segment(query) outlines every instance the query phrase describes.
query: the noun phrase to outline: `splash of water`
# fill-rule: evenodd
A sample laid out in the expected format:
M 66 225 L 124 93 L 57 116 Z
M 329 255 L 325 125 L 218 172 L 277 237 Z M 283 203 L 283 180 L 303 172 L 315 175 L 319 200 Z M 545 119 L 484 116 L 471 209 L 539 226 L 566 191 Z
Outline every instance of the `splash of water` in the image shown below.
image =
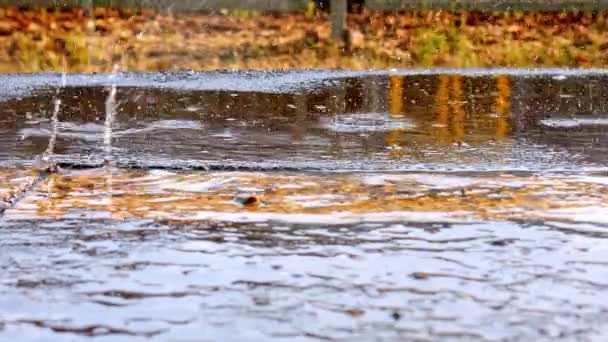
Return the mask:
M 65 58 L 62 59 L 63 69 L 61 77 L 61 86 L 56 89 L 55 95 L 53 98 L 53 110 L 51 120 L 51 134 L 49 138 L 49 142 L 47 148 L 40 159 L 40 167 L 46 169 L 50 168 L 54 168 L 53 157 L 55 149 L 59 127 L 59 115 L 61 111 L 61 107 L 62 103 L 60 96 L 61 89 L 65 88 L 67 83 L 67 67 Z
M 119 71 L 119 64 L 114 64 L 113 71 L 110 77 L 111 81 L 111 86 L 105 102 L 105 120 L 103 141 L 104 147 L 104 164 L 106 167 L 107 176 L 106 181 L 106 191 L 108 195 L 107 202 L 107 207 L 111 217 L 113 217 L 115 209 L 113 198 L 113 163 L 112 148 L 113 126 L 115 118 L 117 105 L 116 97 L 117 93 L 117 89 L 116 78 Z
M 105 116 L 104 137 L 103 141 L 104 147 L 104 164 L 111 165 L 112 161 L 112 135 L 114 119 L 116 114 L 116 101 L 117 87 L 116 83 L 115 78 L 119 70 L 118 65 L 115 65 L 111 77 L 112 82 L 109 93 L 106 99 L 105 104 Z
M 59 119 L 59 115 L 61 108 L 61 100 L 56 96 L 53 100 L 53 112 L 51 121 L 52 125 L 51 134 L 49 138 L 49 142 L 47 148 L 44 153 L 42 160 L 45 162 L 50 163 L 54 152 L 58 133 Z

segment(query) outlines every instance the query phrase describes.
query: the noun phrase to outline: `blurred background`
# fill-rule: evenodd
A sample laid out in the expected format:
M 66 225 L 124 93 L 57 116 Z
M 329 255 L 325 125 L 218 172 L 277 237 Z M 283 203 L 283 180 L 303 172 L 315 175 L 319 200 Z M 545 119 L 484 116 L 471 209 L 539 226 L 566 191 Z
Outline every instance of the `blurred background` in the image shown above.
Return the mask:
M 111 71 L 118 64 L 121 70 L 143 71 L 182 70 L 309 68 L 342 68 L 346 69 L 446 67 L 603 67 L 608 64 L 607 3 L 593 0 L 512 0 L 508 1 L 468 0 L 225 0 L 0 0 L 0 72 L 35 72 L 48 71 L 93 72 Z

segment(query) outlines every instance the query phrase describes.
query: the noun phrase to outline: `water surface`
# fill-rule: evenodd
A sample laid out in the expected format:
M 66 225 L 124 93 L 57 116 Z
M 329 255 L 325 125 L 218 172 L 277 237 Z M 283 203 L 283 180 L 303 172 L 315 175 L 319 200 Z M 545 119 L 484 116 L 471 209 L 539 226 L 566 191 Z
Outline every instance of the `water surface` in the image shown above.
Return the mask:
M 64 88 L 57 90 L 58 75 L 2 76 L 7 86 L 0 99 L 0 341 L 238 340 L 243 341 L 385 340 L 458 341 L 605 341 L 608 335 L 603 318 L 608 312 L 608 232 L 607 121 L 608 78 L 602 70 L 500 70 L 473 72 L 321 72 L 126 74 L 115 77 L 118 104 L 112 142 L 113 166 L 104 166 L 104 104 L 109 91 L 108 75 L 70 75 Z M 49 144 L 54 96 L 62 102 L 53 160 L 63 167 L 58 173 L 31 170 Z

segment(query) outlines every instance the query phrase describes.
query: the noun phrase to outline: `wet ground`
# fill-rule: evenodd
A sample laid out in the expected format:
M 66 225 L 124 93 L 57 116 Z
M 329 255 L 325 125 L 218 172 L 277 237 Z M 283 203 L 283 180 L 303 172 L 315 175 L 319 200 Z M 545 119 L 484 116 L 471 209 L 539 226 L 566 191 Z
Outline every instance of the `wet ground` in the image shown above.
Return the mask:
M 608 336 L 603 319 L 608 310 L 608 115 L 608 74 L 600 70 L 503 70 L 478 72 L 280 72 L 84 75 L 70 75 L 62 88 L 60 75 L 0 76 L 6 87 L 0 105 L 0 265 L 0 340 L 187 340 L 417 340 L 498 341 L 559 340 L 604 341 Z M 106 98 L 112 81 L 119 87 L 110 167 L 102 165 L 108 157 L 103 142 Z M 62 166 L 58 173 L 36 171 L 53 131 L 52 117 L 54 98 L 62 101 L 53 161 Z

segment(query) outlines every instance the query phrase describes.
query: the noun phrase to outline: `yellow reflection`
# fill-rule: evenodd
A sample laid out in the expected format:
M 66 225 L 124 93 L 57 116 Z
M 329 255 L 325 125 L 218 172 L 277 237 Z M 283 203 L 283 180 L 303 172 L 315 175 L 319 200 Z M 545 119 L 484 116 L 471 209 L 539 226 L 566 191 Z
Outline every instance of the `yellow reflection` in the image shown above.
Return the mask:
M 450 213 L 474 219 L 519 219 L 536 218 L 551 214 L 552 210 L 584 207 L 590 203 L 608 204 L 608 185 L 570 177 L 478 177 L 473 180 L 467 178 L 465 184 L 439 187 L 435 183 L 436 178 L 410 174 L 406 175 L 374 176 L 373 184 L 369 182 L 369 176 L 345 175 L 318 176 L 308 175 L 247 173 L 164 174 L 155 175 L 115 170 L 112 176 L 96 171 L 75 175 L 52 175 L 47 184 L 39 186 L 37 196 L 29 196 L 7 212 L 7 217 L 36 218 L 65 218 L 77 213 L 85 218 L 103 214 L 114 219 L 135 218 L 186 220 L 212 220 L 243 215 L 290 215 L 375 215 L 379 213 L 418 212 Z M 255 195 L 260 205 L 244 205 L 236 199 L 245 189 L 259 189 Z M 112 193 L 108 193 L 108 177 L 112 177 Z M 452 181 L 455 176 L 437 175 Z M 522 183 L 519 187 L 508 186 L 514 182 Z M 104 201 L 112 195 L 111 206 Z
M 433 140 L 429 143 L 438 143 L 444 145 L 448 145 L 458 141 L 462 141 L 466 138 L 467 132 L 467 117 L 465 105 L 466 96 L 463 86 L 466 77 L 459 75 L 437 75 L 438 84 L 434 96 L 435 108 L 435 115 L 432 121 L 432 127 L 430 127 L 426 118 L 418 122 L 420 129 L 431 130 Z M 405 78 L 396 76 L 389 76 L 389 83 L 390 86 L 389 95 L 390 106 L 389 107 L 391 118 L 396 119 L 403 117 L 405 102 L 404 90 Z M 397 146 L 402 147 L 406 142 L 406 132 L 403 130 L 394 130 L 386 134 L 385 142 L 387 146 Z M 392 152 L 401 155 L 406 152 L 403 150 L 399 149 Z M 506 128 L 503 134 L 507 134 L 508 130 Z M 505 101 L 509 101 L 508 97 Z M 509 89 L 508 84 L 506 89 Z
M 400 76 L 389 76 L 390 87 L 389 92 L 390 107 L 389 112 L 391 118 L 397 120 L 401 118 L 404 111 L 404 98 L 403 94 L 404 86 L 404 77 Z M 389 131 L 385 138 L 385 145 L 391 147 L 402 145 L 405 139 L 405 133 L 403 129 L 396 129 Z M 400 150 L 392 150 L 390 154 L 402 156 L 402 151 Z
M 437 114 L 437 122 L 436 127 L 437 136 L 439 143 L 444 144 L 450 143 L 449 124 L 449 92 L 450 76 L 446 75 L 440 75 L 438 89 L 435 97 L 435 101 Z
M 390 76 L 390 113 L 392 117 L 401 117 L 401 113 L 403 113 L 403 85 L 404 77 L 398 76 Z
M 107 173 L 104 184 L 106 195 L 105 199 L 107 211 L 111 219 L 123 219 L 126 217 L 121 214 L 119 208 L 118 209 L 114 200 L 114 184 L 113 169 L 109 168 L 104 169 Z
M 0 211 L 8 204 L 14 201 L 20 192 L 23 192 L 25 189 L 33 184 L 39 175 L 37 171 L 10 169 L 0 169 Z
M 62 201 L 71 194 L 71 188 L 65 186 L 61 176 L 57 174 L 53 174 L 48 177 L 47 182 L 42 184 L 42 191 L 41 198 L 47 197 L 50 200 L 38 202 L 40 207 L 39 211 L 47 212 L 47 216 L 59 219 L 63 216 L 64 210 L 61 206 Z
M 452 140 L 455 141 L 462 141 L 465 136 L 465 113 L 463 103 L 463 92 L 462 88 L 463 78 L 461 75 L 455 75 L 451 77 L 451 100 L 450 102 L 453 115 L 452 118 L 451 123 L 453 135 Z
M 509 116 L 511 112 L 511 85 L 510 76 L 505 75 L 497 77 L 496 83 L 497 93 L 494 105 L 494 110 L 497 115 L 496 120 L 496 127 L 495 136 L 498 141 L 502 141 L 506 135 L 510 134 L 511 130 L 511 126 L 509 122 Z

